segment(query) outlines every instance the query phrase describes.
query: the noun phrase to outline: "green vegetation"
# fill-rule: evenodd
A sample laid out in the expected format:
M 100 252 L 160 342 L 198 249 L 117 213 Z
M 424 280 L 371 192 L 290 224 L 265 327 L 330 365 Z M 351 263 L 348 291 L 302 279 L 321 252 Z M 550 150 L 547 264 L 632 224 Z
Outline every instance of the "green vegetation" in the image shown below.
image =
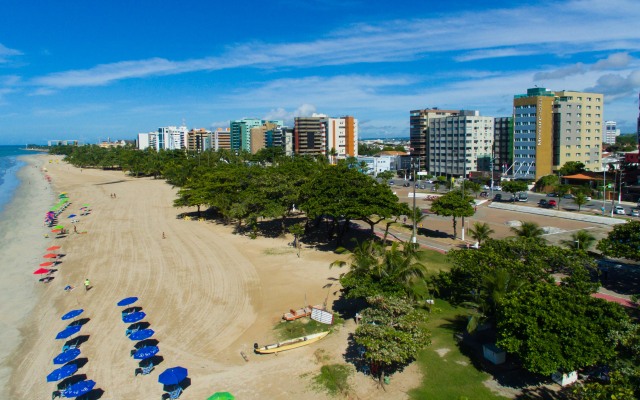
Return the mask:
M 454 334 L 464 330 L 467 322 L 468 313 L 466 309 L 453 306 L 443 300 L 436 300 L 436 311 L 431 313 L 426 325 L 431 333 L 431 346 L 420 352 L 417 358 L 417 362 L 424 376 L 421 386 L 409 392 L 410 398 L 418 400 L 423 399 L 459 399 L 466 398 L 476 400 L 491 400 L 504 399 L 506 398 L 495 394 L 482 382 L 492 379 L 491 375 L 477 368 L 467 355 L 463 353 L 454 338 Z
M 597 246 L 597 249 L 601 251 L 604 255 L 612 257 L 625 258 L 632 260 L 640 261 L 640 221 L 630 221 L 627 223 L 614 226 L 613 231 L 609 232 L 608 237 L 600 241 Z
M 440 216 L 448 216 L 452 217 L 453 231 L 453 236 L 457 238 L 457 218 L 462 217 L 471 217 L 474 213 L 473 198 L 460 190 L 453 190 L 438 198 L 438 199 L 432 202 L 431 211 Z
M 287 340 L 325 331 L 335 329 L 335 327 L 341 325 L 344 321 L 340 319 L 337 315 L 334 315 L 334 324 L 330 326 L 308 318 L 303 318 L 293 321 L 280 322 L 275 328 L 280 340 Z
M 329 365 L 323 365 L 320 370 L 320 374 L 313 378 L 314 388 L 324 391 L 332 396 L 336 396 L 340 395 L 345 396 L 352 390 L 349 384 L 349 379 L 354 372 L 353 366 L 342 364 L 331 364 Z

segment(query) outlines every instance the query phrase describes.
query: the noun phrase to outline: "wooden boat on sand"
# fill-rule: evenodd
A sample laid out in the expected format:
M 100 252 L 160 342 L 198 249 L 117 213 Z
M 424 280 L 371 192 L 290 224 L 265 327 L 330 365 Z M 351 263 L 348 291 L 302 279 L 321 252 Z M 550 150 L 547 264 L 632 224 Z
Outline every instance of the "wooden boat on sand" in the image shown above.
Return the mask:
M 289 321 L 297 320 L 297 319 L 310 316 L 311 315 L 312 307 L 308 306 L 297 310 L 292 309 L 287 313 L 283 314 L 283 319 Z
M 256 353 L 263 354 L 277 353 L 283 351 L 289 350 L 308 345 L 316 342 L 328 335 L 329 331 L 322 332 L 313 334 L 284 341 L 260 347 L 259 347 L 257 343 L 254 344 L 254 350 Z

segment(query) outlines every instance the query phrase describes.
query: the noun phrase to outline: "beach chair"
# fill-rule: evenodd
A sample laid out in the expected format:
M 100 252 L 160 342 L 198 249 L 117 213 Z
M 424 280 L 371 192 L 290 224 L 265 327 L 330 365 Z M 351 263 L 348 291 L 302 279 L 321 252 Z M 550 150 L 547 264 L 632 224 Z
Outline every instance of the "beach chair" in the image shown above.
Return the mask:
M 170 392 L 169 393 L 169 399 L 178 399 L 183 390 L 179 385 L 176 389 Z

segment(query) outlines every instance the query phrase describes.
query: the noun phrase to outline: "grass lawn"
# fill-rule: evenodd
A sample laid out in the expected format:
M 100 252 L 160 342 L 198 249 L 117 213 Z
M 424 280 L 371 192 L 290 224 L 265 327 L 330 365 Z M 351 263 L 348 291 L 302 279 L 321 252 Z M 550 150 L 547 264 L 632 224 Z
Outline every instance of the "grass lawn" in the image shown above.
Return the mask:
M 461 330 L 466 319 L 459 317 L 468 313 L 465 309 L 453 307 L 443 300 L 436 300 L 437 311 L 432 312 L 427 325 L 432 334 L 432 344 L 425 350 L 419 354 L 417 361 L 424 375 L 422 386 L 409 392 L 411 399 L 471 399 L 475 400 L 492 399 L 506 399 L 506 398 L 493 393 L 482 383 L 491 378 L 490 374 L 477 370 L 467 356 L 461 353 L 453 337 L 454 332 Z

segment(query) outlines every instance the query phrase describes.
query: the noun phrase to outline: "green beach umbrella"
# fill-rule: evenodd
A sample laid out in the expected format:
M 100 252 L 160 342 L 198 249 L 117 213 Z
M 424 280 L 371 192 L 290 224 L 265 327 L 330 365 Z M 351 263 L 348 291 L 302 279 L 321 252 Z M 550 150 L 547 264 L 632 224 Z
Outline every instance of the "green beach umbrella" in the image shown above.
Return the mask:
M 227 392 L 216 392 L 206 400 L 234 400 L 235 398 L 231 393 Z
M 57 225 L 53 227 L 55 228 L 53 229 L 62 229 L 65 227 L 61 225 Z

